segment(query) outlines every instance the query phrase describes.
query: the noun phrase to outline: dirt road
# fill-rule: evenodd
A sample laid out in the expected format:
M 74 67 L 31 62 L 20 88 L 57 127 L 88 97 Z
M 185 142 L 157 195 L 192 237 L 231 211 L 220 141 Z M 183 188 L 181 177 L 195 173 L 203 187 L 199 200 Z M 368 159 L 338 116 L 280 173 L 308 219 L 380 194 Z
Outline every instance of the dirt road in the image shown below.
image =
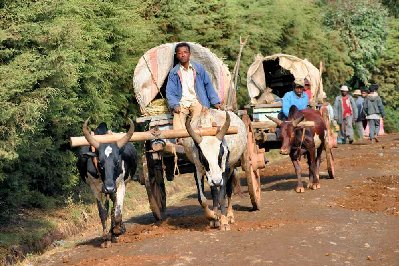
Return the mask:
M 283 159 L 267 166 L 262 179 L 262 200 L 261 211 L 250 212 L 250 200 L 246 193 L 244 197 L 234 196 L 234 204 L 236 222 L 228 233 L 209 228 L 208 223 L 203 216 L 194 194 L 168 209 L 169 219 L 160 225 L 155 225 L 151 214 L 133 218 L 127 221 L 127 233 L 121 237 L 119 242 L 106 249 L 100 248 L 99 230 L 80 237 L 74 245 L 65 244 L 28 263 L 36 265 L 214 265 L 367 265 L 399 265 L 399 135 L 390 135 L 381 138 L 379 143 L 371 145 L 344 145 L 334 150 L 337 178 L 333 180 L 327 179 L 326 167 L 324 161 L 321 168 L 322 174 L 321 189 L 316 191 L 308 190 L 300 195 L 294 191 L 295 183 L 294 170 L 288 158 Z

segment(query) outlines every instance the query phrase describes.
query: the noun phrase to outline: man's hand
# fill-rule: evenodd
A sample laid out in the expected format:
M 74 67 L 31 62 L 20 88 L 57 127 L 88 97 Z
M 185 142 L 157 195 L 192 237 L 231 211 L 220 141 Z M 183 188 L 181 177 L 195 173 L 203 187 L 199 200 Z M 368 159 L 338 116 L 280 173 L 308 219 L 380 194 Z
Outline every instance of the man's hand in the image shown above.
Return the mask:
M 222 106 L 221 105 L 220 103 L 218 103 L 214 104 L 214 106 L 215 108 L 220 110 Z
M 179 105 L 177 106 L 175 106 L 173 112 L 177 114 L 179 114 L 181 110 Z

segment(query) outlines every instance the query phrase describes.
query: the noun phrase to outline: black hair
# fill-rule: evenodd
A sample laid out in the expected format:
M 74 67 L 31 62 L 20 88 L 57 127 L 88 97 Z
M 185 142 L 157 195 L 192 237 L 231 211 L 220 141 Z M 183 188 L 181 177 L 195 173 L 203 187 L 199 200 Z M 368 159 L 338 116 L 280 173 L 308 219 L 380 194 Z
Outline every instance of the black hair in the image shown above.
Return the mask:
M 175 53 L 177 53 L 177 50 L 181 47 L 187 47 L 189 51 L 190 52 L 191 52 L 189 44 L 185 42 L 180 42 L 182 43 L 178 43 L 175 48 Z
M 371 86 L 370 84 L 369 91 L 372 92 L 377 91 L 378 87 L 379 88 L 378 84 L 372 84 Z

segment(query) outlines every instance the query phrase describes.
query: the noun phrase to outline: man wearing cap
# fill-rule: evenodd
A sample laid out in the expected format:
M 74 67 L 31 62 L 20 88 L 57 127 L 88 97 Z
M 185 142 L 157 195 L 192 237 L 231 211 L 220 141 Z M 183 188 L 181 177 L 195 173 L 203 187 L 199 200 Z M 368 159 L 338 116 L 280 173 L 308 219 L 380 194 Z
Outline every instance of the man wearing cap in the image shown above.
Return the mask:
M 360 89 L 358 89 L 353 92 L 353 96 L 354 96 L 356 100 L 355 101 L 357 107 L 358 117 L 355 122 L 357 131 L 359 136 L 360 141 L 362 141 L 364 137 L 364 134 L 363 121 L 365 118 L 363 114 L 363 105 L 364 99 L 362 96 Z
M 353 125 L 353 121 L 356 121 L 358 116 L 356 103 L 352 97 L 348 94 L 349 90 L 347 86 L 343 85 L 340 89 L 341 95 L 337 96 L 334 103 L 334 118 L 340 126 L 339 136 L 338 143 L 345 144 L 347 138 L 351 144 L 354 138 Z
M 294 105 L 300 110 L 306 109 L 308 105 L 309 99 L 306 93 L 304 93 L 304 80 L 302 79 L 296 79 L 294 82 L 294 87 L 293 91 L 290 91 L 285 94 L 282 101 L 283 103 L 282 108 L 282 112 L 286 119 L 287 117 L 288 119 L 289 110 L 292 105 Z

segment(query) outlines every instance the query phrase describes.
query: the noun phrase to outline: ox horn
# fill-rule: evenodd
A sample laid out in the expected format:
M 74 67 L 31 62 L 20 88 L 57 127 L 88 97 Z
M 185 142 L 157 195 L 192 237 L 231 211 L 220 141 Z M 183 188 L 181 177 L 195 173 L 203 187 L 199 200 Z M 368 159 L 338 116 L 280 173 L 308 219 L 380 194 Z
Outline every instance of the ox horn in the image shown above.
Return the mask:
M 302 114 L 301 117 L 298 118 L 293 120 L 292 123 L 294 127 L 297 127 L 300 122 L 304 120 L 304 116 Z
M 228 129 L 230 125 L 230 116 L 226 110 L 226 119 L 224 124 L 220 130 L 216 135 L 216 137 L 220 140 L 222 140 L 227 132 Z
M 90 118 L 90 116 L 84 123 L 82 128 L 84 136 L 91 146 L 95 147 L 97 149 L 99 148 L 100 144 L 90 133 L 87 125 Z
M 200 135 L 196 134 L 194 130 L 192 129 L 191 124 L 191 116 L 188 116 L 185 123 L 186 128 L 190 136 L 191 136 L 195 143 L 200 144 L 202 141 L 202 137 Z
M 268 116 L 266 114 L 266 117 L 277 124 L 277 126 L 282 126 L 280 125 L 284 122 L 279 119 L 274 117 Z
M 118 148 L 122 148 L 131 138 L 133 134 L 135 129 L 133 121 L 129 118 L 130 123 L 130 127 L 127 133 L 121 138 L 116 142 L 116 144 Z

